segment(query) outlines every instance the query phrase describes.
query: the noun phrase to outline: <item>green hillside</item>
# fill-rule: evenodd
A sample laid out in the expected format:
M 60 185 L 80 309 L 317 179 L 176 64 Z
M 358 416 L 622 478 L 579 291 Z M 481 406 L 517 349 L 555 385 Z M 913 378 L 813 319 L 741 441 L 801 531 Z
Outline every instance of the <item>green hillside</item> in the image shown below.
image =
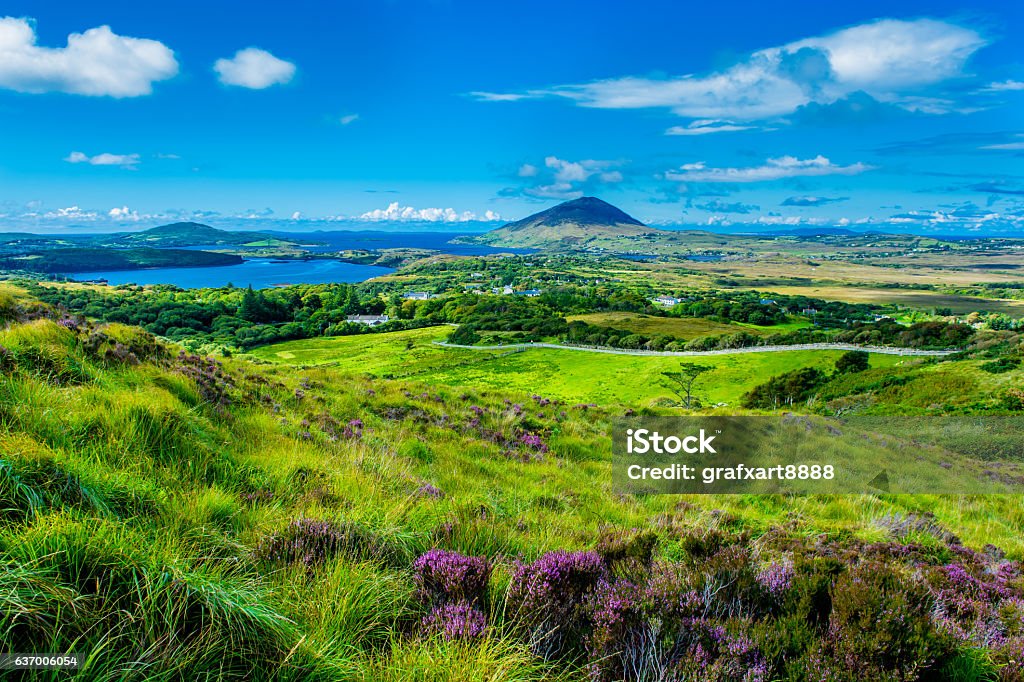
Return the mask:
M 93 272 L 107 270 L 128 270 L 163 267 L 204 267 L 230 265 L 242 263 L 243 259 L 236 255 L 179 249 L 137 248 L 107 248 L 74 247 L 49 249 L 26 254 L 0 257 L 0 269 L 16 270 L 43 273 Z
M 610 489 L 608 422 L 622 410 L 579 405 L 510 388 L 460 387 L 374 377 L 355 367 L 305 369 L 191 355 L 134 328 L 63 317 L 21 295 L 1 291 L 0 310 L 0 563 L 0 648 L 6 651 L 78 651 L 87 657 L 79 679 L 394 680 L 615 680 L 641 656 L 690 680 L 803 680 L 824 670 L 834 679 L 1014 680 L 1020 653 L 1024 507 L 1012 496 L 625 496 Z M 905 443 L 880 444 L 898 454 Z
M 199 223 L 191 222 L 179 222 L 158 226 L 137 232 L 110 235 L 100 239 L 102 244 L 112 246 L 143 246 L 164 247 L 226 245 L 237 246 L 268 241 L 279 242 L 276 238 L 265 232 L 223 230 Z

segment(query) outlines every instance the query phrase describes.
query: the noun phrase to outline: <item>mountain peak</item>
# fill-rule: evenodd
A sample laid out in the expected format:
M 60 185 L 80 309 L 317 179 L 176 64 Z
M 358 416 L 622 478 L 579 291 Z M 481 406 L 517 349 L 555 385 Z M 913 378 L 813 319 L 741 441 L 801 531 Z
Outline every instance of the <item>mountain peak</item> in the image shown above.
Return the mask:
M 474 239 L 476 242 L 535 248 L 588 248 L 599 242 L 606 244 L 625 238 L 641 237 L 656 232 L 620 209 L 597 197 L 586 196 L 570 200 L 506 225 Z
M 583 227 L 602 228 L 625 226 L 645 227 L 643 223 L 637 220 L 620 209 L 597 197 L 586 196 L 567 201 L 518 221 L 507 224 L 502 229 L 514 231 L 535 227 L 555 227 L 560 225 L 571 224 Z

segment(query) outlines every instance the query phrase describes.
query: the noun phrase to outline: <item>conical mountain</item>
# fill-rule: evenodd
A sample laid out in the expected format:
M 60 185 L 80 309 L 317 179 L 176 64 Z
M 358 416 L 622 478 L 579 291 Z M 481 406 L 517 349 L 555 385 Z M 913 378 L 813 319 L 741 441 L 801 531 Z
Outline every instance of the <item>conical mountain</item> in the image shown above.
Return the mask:
M 537 248 L 585 248 L 595 242 L 601 242 L 606 246 L 609 239 L 636 237 L 656 234 L 661 231 L 646 226 L 620 209 L 596 197 L 580 197 L 560 204 L 498 228 L 476 238 L 478 242 L 507 246 Z

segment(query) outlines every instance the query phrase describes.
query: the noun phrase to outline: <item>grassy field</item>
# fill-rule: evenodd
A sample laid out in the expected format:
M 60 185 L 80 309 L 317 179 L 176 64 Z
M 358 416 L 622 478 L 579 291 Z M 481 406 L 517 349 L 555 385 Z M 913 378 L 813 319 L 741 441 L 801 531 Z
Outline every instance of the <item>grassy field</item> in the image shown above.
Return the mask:
M 756 335 L 763 335 L 788 332 L 811 326 L 809 322 L 802 320 L 796 320 L 772 326 L 763 326 L 745 323 L 724 323 L 702 318 L 689 318 L 663 317 L 627 312 L 600 312 L 567 317 L 568 321 L 583 321 L 590 324 L 626 330 L 645 335 L 666 334 L 689 340 L 697 337 L 714 335 L 733 334 L 741 331 Z
M 782 294 L 811 296 L 824 299 L 857 303 L 893 304 L 927 311 L 936 308 L 949 308 L 954 314 L 964 314 L 975 311 L 1002 312 L 1014 317 L 1024 317 L 1024 301 L 1000 299 L 991 299 L 947 294 L 926 290 L 919 291 L 896 289 L 842 286 L 773 286 L 772 291 Z
M 516 391 L 526 394 L 541 393 L 572 402 L 635 406 L 648 405 L 672 398 L 671 392 L 662 385 L 661 373 L 678 367 L 680 358 L 600 354 L 554 349 L 532 349 L 521 352 L 482 351 L 442 348 L 433 343 L 449 335 L 451 327 L 437 327 L 393 333 L 303 340 L 274 344 L 254 350 L 252 356 L 262 360 L 293 365 L 324 365 L 343 372 L 414 379 L 440 384 Z M 803 367 L 832 368 L 841 351 L 796 351 L 778 353 L 722 355 L 685 359 L 715 368 L 699 380 L 697 393 L 705 404 L 736 404 L 742 394 L 768 377 Z M 889 355 L 872 355 L 872 367 L 891 367 L 909 360 Z

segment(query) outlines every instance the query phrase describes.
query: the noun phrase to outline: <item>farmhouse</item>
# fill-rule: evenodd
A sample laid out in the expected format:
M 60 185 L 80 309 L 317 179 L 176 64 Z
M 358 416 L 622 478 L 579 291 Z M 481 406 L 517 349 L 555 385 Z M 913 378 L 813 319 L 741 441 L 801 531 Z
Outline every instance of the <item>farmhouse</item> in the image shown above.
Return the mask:
M 680 303 L 682 299 L 677 298 L 668 296 L 660 296 L 653 299 L 653 302 L 659 305 L 669 307 L 674 306 Z
M 516 292 L 516 295 L 524 296 L 529 297 L 536 297 L 541 295 L 542 291 L 537 289 L 527 289 L 527 290 Z
M 352 323 L 363 324 L 372 327 L 378 326 L 382 324 L 387 323 L 390 319 L 388 315 L 351 315 L 346 317 L 346 321 Z
M 408 292 L 403 295 L 403 299 L 412 300 L 429 300 L 433 296 L 428 292 Z

